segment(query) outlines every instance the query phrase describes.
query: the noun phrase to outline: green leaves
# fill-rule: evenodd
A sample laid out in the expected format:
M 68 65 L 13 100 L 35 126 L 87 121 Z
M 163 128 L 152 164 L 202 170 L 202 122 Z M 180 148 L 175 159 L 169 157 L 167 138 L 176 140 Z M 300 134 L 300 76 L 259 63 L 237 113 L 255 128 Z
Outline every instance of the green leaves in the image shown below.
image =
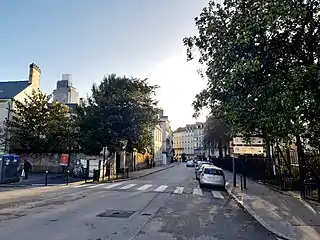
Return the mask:
M 102 82 L 98 85 L 93 85 L 92 90 L 92 95 L 84 106 L 80 110 L 77 118 L 81 131 L 81 147 L 83 151 L 90 152 L 95 154 L 101 151 L 102 147 L 107 146 L 110 151 L 117 151 L 122 149 L 125 144 L 130 149 L 135 148 L 142 149 L 151 145 L 152 131 L 158 120 L 158 112 L 157 103 L 154 99 L 155 91 L 158 86 L 152 86 L 148 84 L 147 79 L 142 80 L 136 78 L 118 77 L 114 73 L 104 78 Z
M 54 101 L 51 103 L 49 102 L 50 98 L 41 92 L 33 91 L 32 94 L 26 97 L 23 102 L 18 101 L 14 101 L 13 105 L 13 109 L 11 109 L 11 119 L 7 120 L 6 124 L 9 134 L 9 143 L 11 152 L 20 153 L 60 153 L 68 151 L 70 147 L 71 129 L 69 129 L 71 125 L 71 120 L 68 115 L 69 111 L 67 107 Z
M 208 87 L 197 96 L 193 104 L 196 116 L 205 106 L 210 109 L 214 117 L 220 119 L 231 128 L 231 133 L 249 135 L 254 134 L 263 135 L 268 142 L 292 140 L 292 136 L 300 135 L 304 137 L 317 135 L 318 128 L 315 119 L 319 119 L 319 113 L 316 109 L 320 109 L 319 90 L 319 77 L 316 72 L 320 70 L 319 64 L 320 56 L 320 2 L 315 0 L 305 1 L 284 0 L 272 1 L 227 0 L 220 6 L 210 1 L 208 7 L 204 8 L 199 17 L 194 20 L 200 35 L 183 39 L 183 41 L 187 48 L 187 57 L 192 60 L 194 51 L 200 52 L 200 56 L 197 60 L 206 66 L 206 76 L 208 80 Z

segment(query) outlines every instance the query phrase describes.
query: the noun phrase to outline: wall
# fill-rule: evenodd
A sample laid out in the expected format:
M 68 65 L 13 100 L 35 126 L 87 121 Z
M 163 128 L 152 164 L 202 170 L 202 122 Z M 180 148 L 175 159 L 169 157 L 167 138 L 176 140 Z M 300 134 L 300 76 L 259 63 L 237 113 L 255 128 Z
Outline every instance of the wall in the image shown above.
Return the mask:
M 162 164 L 162 142 L 163 132 L 160 126 L 158 124 L 153 131 L 153 142 L 152 144 L 154 156 L 154 160 L 157 166 L 158 165 Z
M 24 160 L 28 160 L 31 163 L 32 167 L 32 172 L 43 172 L 47 171 L 55 173 L 58 173 L 62 171 L 62 168 L 59 163 L 60 161 L 60 155 L 56 154 L 40 154 L 42 155 L 36 154 L 20 154 L 21 164 L 23 164 Z
M 8 117 L 8 113 L 9 101 L 7 100 L 1 100 L 0 103 L 0 154 L 3 154 L 5 150 L 5 143 L 6 137 L 5 126 L 4 126 L 6 118 Z
M 60 165 L 60 160 L 61 154 L 22 154 L 20 157 L 22 165 L 25 159 L 31 162 L 32 168 L 32 172 L 45 172 L 46 170 L 53 173 L 60 173 L 64 169 Z M 72 154 L 70 158 L 70 165 L 69 169 L 77 169 L 71 171 L 81 171 L 82 168 L 87 166 L 86 165 L 87 160 L 90 160 L 90 174 L 92 175 L 94 168 L 98 169 L 98 163 L 100 159 L 102 165 L 103 163 L 103 157 L 99 156 L 87 155 L 79 153 L 77 154 Z M 148 157 L 152 157 L 148 154 L 136 153 L 136 170 L 143 169 L 148 167 L 147 161 Z M 133 158 L 132 153 L 126 153 L 126 167 L 129 167 L 129 171 L 133 171 Z M 106 166 L 108 161 L 110 161 L 111 174 L 115 174 L 115 160 L 114 156 L 112 156 L 106 160 Z M 101 164 L 101 170 L 104 168 Z
M 175 155 L 182 155 L 180 154 L 184 153 L 185 143 L 185 132 L 183 131 L 179 132 L 177 132 L 173 133 L 173 147 L 175 151 Z
M 14 97 L 14 100 L 21 102 L 25 102 L 24 101 L 27 96 L 27 95 L 31 96 L 33 90 L 37 90 L 39 89 L 33 86 L 34 85 L 29 85 L 27 88 Z M 14 105 L 13 107 L 15 107 Z

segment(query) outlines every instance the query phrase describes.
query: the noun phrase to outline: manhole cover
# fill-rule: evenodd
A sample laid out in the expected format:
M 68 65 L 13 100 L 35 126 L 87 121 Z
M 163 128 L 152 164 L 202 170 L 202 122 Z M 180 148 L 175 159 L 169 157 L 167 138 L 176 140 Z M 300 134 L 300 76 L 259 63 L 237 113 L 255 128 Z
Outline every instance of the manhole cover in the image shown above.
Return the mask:
M 134 215 L 135 211 L 131 211 L 115 210 L 107 210 L 103 212 L 98 214 L 97 217 L 106 217 L 113 218 L 111 217 L 116 218 L 129 218 L 133 213 Z

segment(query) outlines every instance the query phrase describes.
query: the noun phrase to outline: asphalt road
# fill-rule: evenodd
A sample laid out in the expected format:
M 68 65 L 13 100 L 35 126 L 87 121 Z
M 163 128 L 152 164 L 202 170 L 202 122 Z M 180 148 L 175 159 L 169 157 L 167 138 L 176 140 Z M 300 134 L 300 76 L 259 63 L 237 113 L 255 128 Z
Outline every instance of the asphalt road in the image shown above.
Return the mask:
M 187 168 L 182 164 L 176 167 L 150 175 L 141 179 L 117 183 L 112 183 L 96 185 L 69 186 L 57 188 L 52 190 L 48 187 L 40 191 L 36 189 L 33 195 L 24 196 L 12 202 L 9 198 L 2 200 L 0 195 L 0 239 L 13 240 L 21 239 L 26 240 L 42 239 L 51 240 L 94 240 L 117 239 L 121 240 L 167 239 L 215 239 L 253 239 L 276 240 L 276 237 L 270 234 L 230 199 L 224 191 L 208 189 L 200 190 L 194 178 L 194 168 Z

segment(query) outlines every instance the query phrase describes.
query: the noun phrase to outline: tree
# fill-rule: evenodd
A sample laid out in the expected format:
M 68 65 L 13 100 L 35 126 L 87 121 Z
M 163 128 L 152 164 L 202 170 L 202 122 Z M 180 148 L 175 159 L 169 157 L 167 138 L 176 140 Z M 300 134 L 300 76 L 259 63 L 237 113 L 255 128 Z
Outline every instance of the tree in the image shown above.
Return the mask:
M 15 100 L 13 103 L 14 107 L 11 110 L 11 119 L 7 119 L 6 124 L 9 138 L 8 139 L 10 152 L 19 153 L 50 153 L 65 152 L 67 146 L 68 136 L 66 133 L 66 127 L 69 123 L 68 111 L 67 107 L 54 101 L 52 103 L 48 102 L 51 98 L 39 91 L 34 90 L 31 95 L 27 95 L 23 102 Z
M 319 94 L 316 83 L 320 78 L 316 76 L 319 69 L 319 49 L 320 35 L 319 12 L 320 2 L 315 0 L 303 1 L 284 0 L 274 1 L 226 0 L 223 6 L 210 1 L 209 6 L 203 9 L 202 13 L 195 21 L 199 31 L 199 36 L 185 38 L 184 43 L 188 48 L 188 58 L 193 59 L 192 49 L 197 49 L 200 53 L 199 62 L 205 64 L 207 68 L 205 76 L 209 79 L 208 87 L 196 96 L 196 100 L 193 105 L 197 114 L 203 107 L 209 107 L 215 116 L 231 127 L 232 134 L 261 135 L 270 143 L 287 142 L 294 136 L 298 138 L 311 130 L 311 120 L 318 116 L 315 109 L 319 109 Z
M 98 85 L 93 85 L 92 90 L 92 94 L 84 105 L 79 111 L 78 116 L 78 120 L 81 131 L 81 147 L 83 151 L 95 154 L 101 151 L 102 147 L 107 146 L 109 151 L 114 152 L 122 150 L 125 145 L 129 151 L 135 148 L 141 150 L 151 145 L 152 134 L 152 130 L 158 122 L 158 115 L 157 102 L 153 99 L 157 86 L 152 86 L 148 84 L 147 79 L 142 80 L 137 78 L 118 77 L 114 73 L 104 78 L 102 82 Z
M 219 158 L 223 158 L 223 150 L 225 151 L 225 155 L 226 155 L 226 151 L 228 147 L 231 140 L 231 138 L 229 132 L 229 128 L 218 119 L 214 118 L 215 117 L 210 116 L 207 120 L 205 124 L 204 134 L 204 138 L 203 143 L 204 141 L 204 147 L 207 149 L 213 149 L 218 148 L 219 154 Z

